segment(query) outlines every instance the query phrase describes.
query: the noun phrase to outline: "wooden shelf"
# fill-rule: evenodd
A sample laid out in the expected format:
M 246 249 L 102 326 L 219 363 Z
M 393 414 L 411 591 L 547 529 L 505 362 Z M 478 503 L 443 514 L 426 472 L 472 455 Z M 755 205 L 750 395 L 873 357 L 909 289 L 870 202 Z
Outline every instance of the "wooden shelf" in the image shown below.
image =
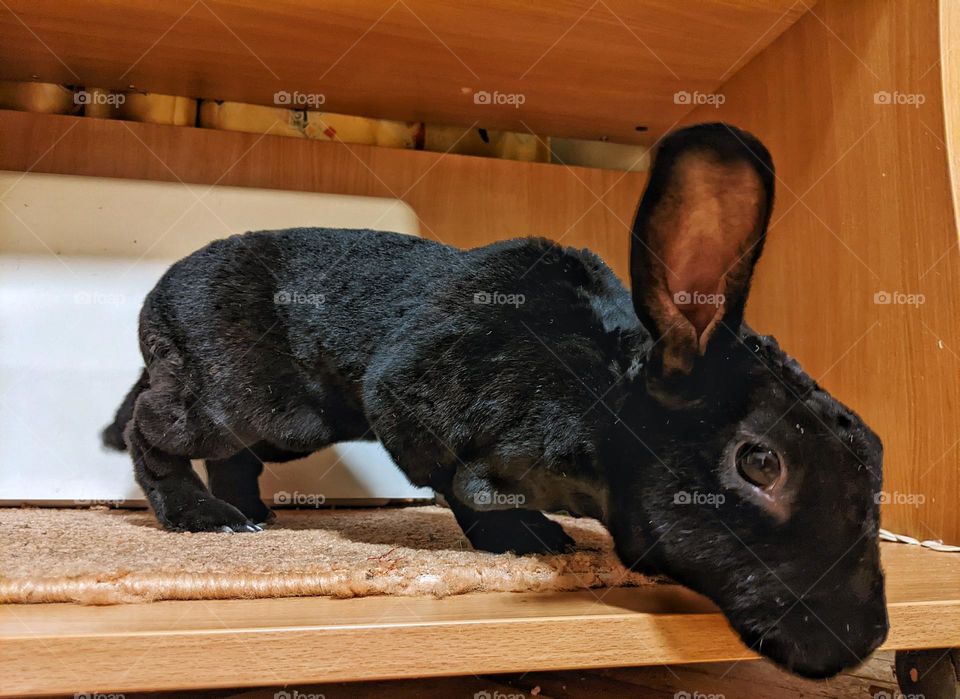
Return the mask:
M 325 598 L 176 602 L 100 607 L 68 605 L 10 605 L 0 609 L 0 674 L 4 679 L 1 692 L 10 696 L 95 690 L 117 692 L 267 685 L 547 670 L 724 661 L 755 657 L 742 646 L 719 613 L 705 599 L 677 585 L 650 588 L 598 590 L 574 593 L 477 594 L 442 598 L 375 597 L 340 600 Z M 882 545 L 892 628 L 885 649 L 918 649 L 960 645 L 960 557 L 893 543 Z
M 519 236 L 545 236 L 574 247 L 590 247 L 626 280 L 630 223 L 647 175 L 643 172 L 624 172 L 321 141 L 218 130 L 0 110 L 0 169 L 9 170 L 267 188 L 397 198 L 409 204 L 419 217 L 423 236 L 464 248 Z M 163 244 L 151 246 L 151 255 L 164 256 Z M 0 206 L 0 222 L 11 215 Z M 45 252 L 38 239 L 38 252 Z
M 653 138 L 677 121 L 726 119 L 759 134 L 777 156 L 780 193 L 775 228 L 751 306 L 754 325 L 775 333 L 837 395 L 858 408 L 887 442 L 886 488 L 894 492 L 931 494 L 924 507 L 885 507 L 884 522 L 893 529 L 957 541 L 957 455 L 951 429 L 957 413 L 956 215 L 949 166 L 957 167 L 952 125 L 958 117 L 944 85 L 956 84 L 955 4 L 859 1 L 796 3 L 785 0 L 706 0 L 694 4 L 660 0 L 571 0 L 559 6 L 503 0 L 471 6 L 442 0 L 335 3 L 316 0 L 215 0 L 136 4 L 112 0 L 8 0 L 0 11 L 0 78 L 71 83 L 271 104 L 277 91 L 324 94 L 328 111 L 632 142 Z M 15 696 L 93 689 L 120 692 L 719 661 L 751 657 L 710 603 L 680 587 L 573 593 L 471 595 L 447 598 L 291 599 L 161 603 L 110 607 L 43 605 L 0 607 L 0 693 Z M 464 247 L 519 234 L 543 234 L 593 248 L 624 274 L 630 218 L 645 175 L 491 160 L 88 119 L 0 112 L 0 168 L 395 196 L 415 206 L 429 235 Z M 887 650 L 960 646 L 960 556 L 884 544 L 891 629 Z M 868 302 L 881 289 L 916 290 L 928 298 L 922 309 L 897 309 Z M 721 85 L 727 102 L 718 109 L 676 103 L 676 91 L 709 93 Z M 923 105 L 899 108 L 875 102 L 878 89 L 926 96 Z M 523 106 L 476 104 L 475 92 L 522 94 Z
M 447 124 L 472 125 L 556 135 L 637 143 L 666 130 L 695 105 L 674 100 L 677 91 L 711 93 L 802 15 L 807 5 L 789 0 L 705 0 L 692 4 L 669 0 L 573 0 L 560 4 L 499 0 L 480 4 L 431 0 L 367 0 L 349 3 L 314 0 L 255 1 L 223 0 L 129 3 L 116 0 L 7 0 L 0 15 L 0 78 L 146 90 L 168 94 L 272 104 L 277 91 L 323 94 L 325 111 Z M 523 95 L 523 104 L 476 104 L 474 94 L 481 91 Z M 636 131 L 636 126 L 649 127 L 649 134 Z

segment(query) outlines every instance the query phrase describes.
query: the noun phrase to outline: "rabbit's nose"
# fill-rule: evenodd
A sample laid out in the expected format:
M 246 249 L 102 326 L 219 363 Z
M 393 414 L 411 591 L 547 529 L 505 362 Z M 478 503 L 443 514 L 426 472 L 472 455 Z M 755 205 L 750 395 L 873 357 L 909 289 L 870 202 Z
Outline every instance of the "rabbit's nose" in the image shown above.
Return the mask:
M 780 637 L 791 640 L 782 647 L 787 651 L 784 664 L 798 673 L 812 677 L 829 677 L 844 669 L 861 663 L 885 640 L 888 628 L 887 615 L 881 599 L 879 603 L 856 607 L 851 599 L 848 606 L 833 605 L 816 611 L 816 616 L 812 613 L 815 607 L 802 611 L 780 629 Z
M 847 593 L 842 595 L 822 596 L 804 599 L 803 604 L 797 604 L 785 615 L 770 620 L 770 625 L 759 631 L 742 633 L 744 640 L 749 646 L 791 671 L 809 678 L 828 678 L 845 669 L 862 663 L 886 638 L 888 622 L 882 593 L 866 602 Z

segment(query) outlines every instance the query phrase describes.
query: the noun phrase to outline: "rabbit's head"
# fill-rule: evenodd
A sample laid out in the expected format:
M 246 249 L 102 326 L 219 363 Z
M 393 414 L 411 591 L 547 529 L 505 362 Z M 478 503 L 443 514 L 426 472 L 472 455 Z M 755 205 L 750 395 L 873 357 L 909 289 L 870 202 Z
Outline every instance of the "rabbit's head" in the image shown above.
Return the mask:
M 611 468 L 610 527 L 623 563 L 638 570 L 660 571 L 714 600 L 749 647 L 801 675 L 824 678 L 860 662 L 886 638 L 887 620 L 877 534 L 882 462 L 882 443 L 857 415 L 832 398 L 768 337 L 757 335 L 741 322 L 753 269 L 760 255 L 773 202 L 774 174 L 769 152 L 753 136 L 721 123 L 686 128 L 669 136 L 659 148 L 634 226 L 631 257 L 634 306 L 653 340 L 624 410 Z

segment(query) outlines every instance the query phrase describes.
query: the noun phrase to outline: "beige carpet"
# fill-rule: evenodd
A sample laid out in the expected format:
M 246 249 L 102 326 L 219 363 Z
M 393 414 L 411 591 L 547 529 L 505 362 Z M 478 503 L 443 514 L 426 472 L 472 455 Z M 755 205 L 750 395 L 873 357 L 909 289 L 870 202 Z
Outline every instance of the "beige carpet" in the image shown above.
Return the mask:
M 348 597 L 379 595 L 450 595 L 481 591 L 542 591 L 653 584 L 651 580 L 624 570 L 612 550 L 612 540 L 597 521 L 556 517 L 579 545 L 573 554 L 542 556 L 495 555 L 472 550 L 448 509 L 433 506 L 405 508 L 279 511 L 277 521 L 257 534 L 173 533 L 160 529 L 150 512 L 92 509 L 0 508 L 0 603 L 77 602 L 87 604 L 108 604 L 168 599 L 214 599 L 279 597 L 313 595 Z

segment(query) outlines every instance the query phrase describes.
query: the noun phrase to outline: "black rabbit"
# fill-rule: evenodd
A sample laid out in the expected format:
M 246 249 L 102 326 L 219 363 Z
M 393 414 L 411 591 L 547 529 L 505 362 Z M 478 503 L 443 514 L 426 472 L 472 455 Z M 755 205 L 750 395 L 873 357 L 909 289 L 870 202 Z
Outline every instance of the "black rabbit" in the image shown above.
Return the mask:
M 140 318 L 140 344 L 147 368 L 104 435 L 107 442 L 131 452 L 136 476 L 162 525 L 173 530 L 254 531 L 269 515 L 256 489 L 262 463 L 300 457 L 339 440 L 379 439 L 413 484 L 431 487 L 443 495 L 473 546 L 489 551 L 546 552 L 568 548 L 573 541 L 542 510 L 597 517 L 608 526 L 623 564 L 642 571 L 664 573 L 715 600 L 747 644 L 799 674 L 822 678 L 860 661 L 885 639 L 887 624 L 877 534 L 883 446 L 861 419 L 826 393 L 770 337 L 758 335 L 741 322 L 753 269 L 760 255 L 773 202 L 774 176 L 770 154 L 754 137 L 724 124 L 706 124 L 674 132 L 661 143 L 634 224 L 631 258 L 633 296 L 596 255 L 541 239 L 516 239 L 465 251 L 427 240 L 371 231 L 307 229 L 249 233 L 213 243 L 173 265 L 146 299 Z M 213 495 L 191 469 L 189 458 L 207 459 Z

